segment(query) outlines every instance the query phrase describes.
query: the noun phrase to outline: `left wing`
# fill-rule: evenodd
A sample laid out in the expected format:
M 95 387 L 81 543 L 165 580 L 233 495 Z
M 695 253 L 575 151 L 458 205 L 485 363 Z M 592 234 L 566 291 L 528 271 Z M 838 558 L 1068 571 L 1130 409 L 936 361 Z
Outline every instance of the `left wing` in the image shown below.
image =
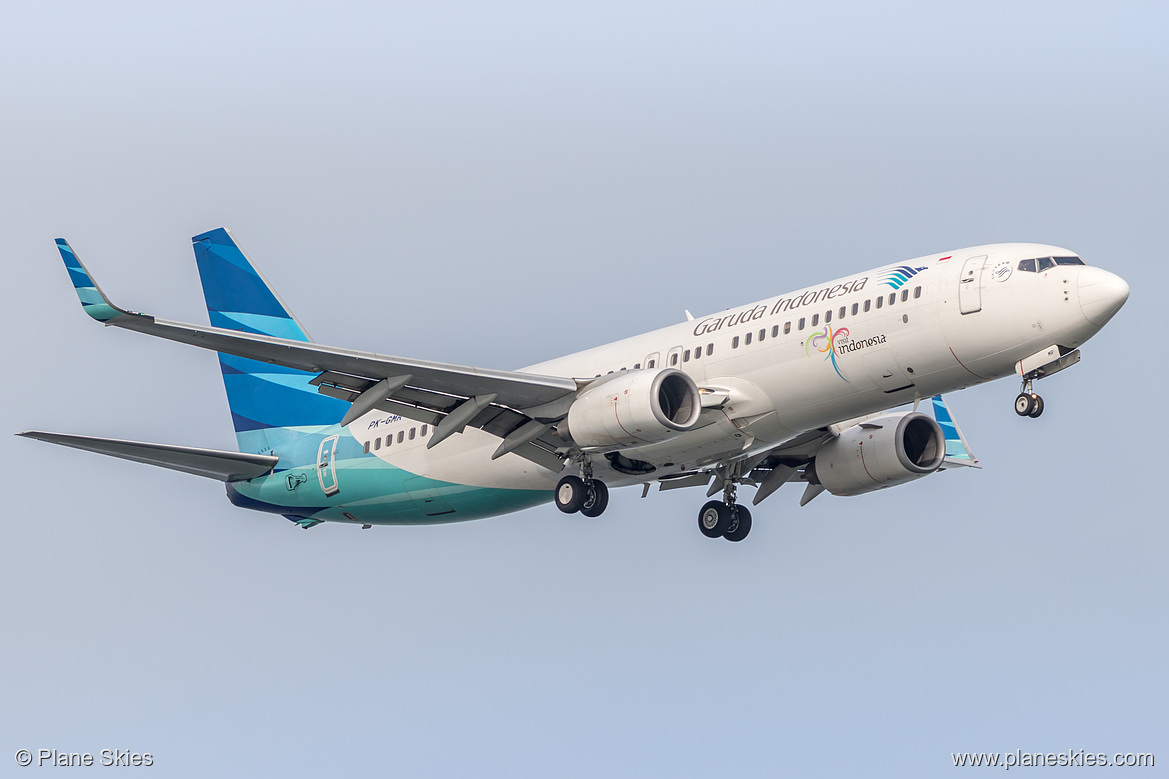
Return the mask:
M 751 504 L 757 505 L 788 482 L 804 480 L 804 469 L 825 442 L 849 428 L 886 412 L 882 412 L 840 422 L 826 427 L 806 431 L 764 452 L 744 455 L 699 471 L 671 474 L 659 479 L 659 489 L 666 490 L 697 486 L 708 486 L 708 497 L 720 492 L 728 478 L 758 487 Z M 961 466 L 981 469 L 980 462 L 973 454 L 942 396 L 931 397 L 932 410 L 945 440 L 945 457 L 939 470 Z M 811 484 L 801 501 L 801 507 L 822 491 L 821 487 Z M 643 498 L 648 494 L 650 483 L 646 483 Z

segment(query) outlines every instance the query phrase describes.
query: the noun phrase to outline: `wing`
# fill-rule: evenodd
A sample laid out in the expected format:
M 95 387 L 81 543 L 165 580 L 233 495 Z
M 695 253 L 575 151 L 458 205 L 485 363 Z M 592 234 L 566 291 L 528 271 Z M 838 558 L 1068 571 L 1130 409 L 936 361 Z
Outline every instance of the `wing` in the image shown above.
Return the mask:
M 862 424 L 876 414 L 842 421 L 831 426 L 806 431 L 764 452 L 748 453 L 699 471 L 669 475 L 658 479 L 660 490 L 700 486 L 708 486 L 708 497 L 722 490 L 726 479 L 734 477 L 743 483 L 758 487 L 752 502 L 756 506 L 788 482 L 806 480 L 805 468 L 825 442 L 842 431 L 856 424 Z M 930 399 L 935 419 L 943 432 L 946 454 L 940 470 L 960 466 L 981 468 L 979 461 L 973 454 L 944 399 L 939 395 Z M 823 489 L 815 485 L 810 485 L 801 502 L 802 507 Z M 647 482 L 643 497 L 647 495 L 651 484 Z
M 352 407 L 341 423 L 346 425 L 374 408 L 435 426 L 435 433 L 426 443 L 430 448 L 470 425 L 502 438 L 494 458 L 512 451 L 552 470 L 560 470 L 561 458 L 555 451 L 559 443 L 550 434 L 550 424 L 564 416 L 577 391 L 578 383 L 570 378 L 487 369 L 396 357 L 220 328 L 168 321 L 119 307 L 110 301 L 63 238 L 56 241 L 86 313 L 108 326 L 114 326 L 223 353 L 319 374 L 312 382 L 320 393 L 351 402 Z

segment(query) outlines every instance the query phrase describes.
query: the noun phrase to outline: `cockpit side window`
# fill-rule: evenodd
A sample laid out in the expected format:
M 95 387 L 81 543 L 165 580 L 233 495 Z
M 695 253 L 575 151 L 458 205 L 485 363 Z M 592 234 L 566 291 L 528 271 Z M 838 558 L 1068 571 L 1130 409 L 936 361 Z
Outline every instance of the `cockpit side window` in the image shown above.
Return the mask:
M 1062 257 L 1053 257 L 1054 260 L 1057 265 L 1085 265 L 1084 261 L 1080 258 L 1075 256 L 1066 256 Z
M 1033 259 L 1025 259 L 1020 261 L 1018 267 L 1018 271 L 1031 272 L 1036 272 L 1036 260 L 1032 258 Z
M 1037 259 L 1039 272 L 1042 272 L 1055 266 L 1054 260 L 1050 257 L 1043 257 Z

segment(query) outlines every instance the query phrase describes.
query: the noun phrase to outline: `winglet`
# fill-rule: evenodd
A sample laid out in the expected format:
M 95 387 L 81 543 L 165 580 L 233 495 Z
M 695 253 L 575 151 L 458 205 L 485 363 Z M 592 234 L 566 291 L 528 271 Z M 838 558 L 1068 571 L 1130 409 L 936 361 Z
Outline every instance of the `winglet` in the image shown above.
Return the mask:
M 945 440 L 945 456 L 942 467 L 951 466 L 961 466 L 981 468 L 978 459 L 974 457 L 960 429 L 953 419 L 949 409 L 941 395 L 932 397 L 932 402 L 935 418 L 943 432 Z
M 56 243 L 63 259 L 71 280 L 85 312 L 93 319 L 105 323 L 129 312 L 114 305 L 105 295 L 65 239 L 57 238 Z

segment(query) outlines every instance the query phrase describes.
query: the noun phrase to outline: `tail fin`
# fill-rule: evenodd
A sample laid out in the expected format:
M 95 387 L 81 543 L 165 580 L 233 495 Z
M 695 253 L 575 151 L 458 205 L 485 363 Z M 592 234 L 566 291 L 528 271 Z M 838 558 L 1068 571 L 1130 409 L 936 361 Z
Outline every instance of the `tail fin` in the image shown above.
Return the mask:
M 338 423 L 348 409 L 347 403 L 318 393 L 309 382 L 316 374 L 219 353 L 220 365 L 239 447 L 242 452 L 269 452 L 291 437 Z M 311 339 L 225 229 L 221 228 L 193 237 L 193 245 L 211 324 L 216 327 L 307 342 Z

